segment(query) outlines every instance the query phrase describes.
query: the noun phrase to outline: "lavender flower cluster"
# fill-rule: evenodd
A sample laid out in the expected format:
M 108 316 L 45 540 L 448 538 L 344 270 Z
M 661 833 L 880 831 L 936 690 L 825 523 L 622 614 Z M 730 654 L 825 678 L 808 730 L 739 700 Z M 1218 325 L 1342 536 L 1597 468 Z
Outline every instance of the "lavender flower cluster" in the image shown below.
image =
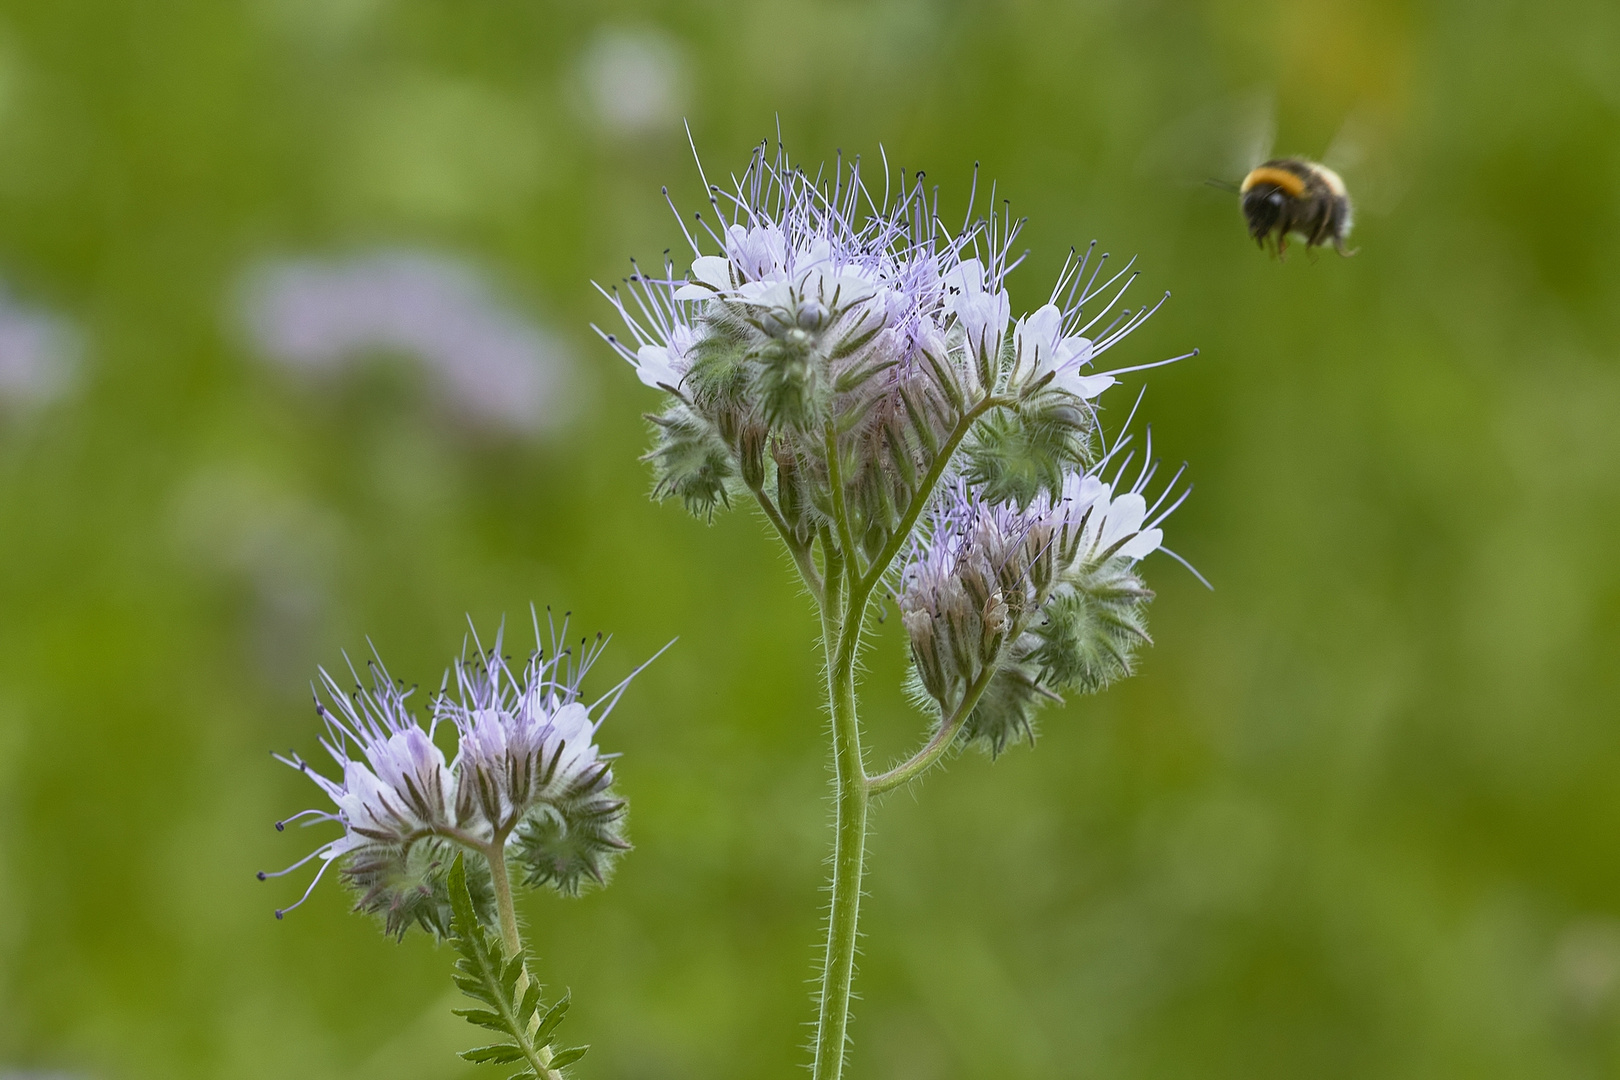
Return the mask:
M 1026 507 L 988 501 L 963 478 L 945 486 L 907 552 L 899 576 L 898 602 L 913 650 L 912 689 L 923 702 L 949 717 L 965 700 L 973 705 L 962 721 L 961 737 L 997 754 L 1011 741 L 1033 738 L 1033 709 L 1067 691 L 1091 692 L 1130 672 L 1135 646 L 1150 643 L 1143 610 L 1151 595 L 1133 571 L 1134 563 L 1161 547 L 1163 522 L 1187 496 L 1179 470 L 1150 505 L 1143 494 L 1156 473 L 1150 439 L 1143 465 L 1127 488 L 1123 477 L 1132 460 L 1123 439 L 1088 472 L 1069 472 L 1057 497 L 1041 493 Z
M 317 692 L 315 709 L 327 728 L 320 743 L 338 767 L 335 779 L 318 771 L 296 753 L 277 759 L 311 777 L 335 808 L 309 809 L 278 823 L 337 824 L 343 832 L 285 870 L 258 876 L 279 877 L 317 859 L 321 867 L 298 903 L 276 912 L 278 918 L 305 901 L 327 869 L 335 865 L 358 895 L 357 908 L 381 916 L 389 933 L 400 934 L 414 923 L 443 936 L 452 917 L 444 880 L 457 847 L 488 852 L 497 848 L 517 866 L 523 882 L 576 893 L 586 881 L 601 883 L 627 845 L 623 833 L 627 803 L 614 793 L 611 763 L 595 743 L 596 732 L 628 685 L 629 677 L 591 705 L 582 700 L 581 681 L 600 656 L 605 641 L 581 642 L 578 653 L 561 645 L 566 621 L 548 650 L 537 649 L 516 669 L 502 653 L 502 638 L 458 662 L 430 703 L 426 723 L 411 712 L 411 690 L 392 680 L 379 662 L 372 664 L 372 686 L 345 694 L 330 673 L 320 671 L 327 704 Z M 492 885 L 487 865 L 468 877 L 476 901 L 488 908 Z M 455 733 L 454 758 L 449 760 L 437 737 L 443 729 Z
M 995 750 L 1030 730 L 1032 709 L 1068 690 L 1093 691 L 1129 669 L 1132 649 L 1147 639 L 1142 608 L 1151 595 L 1133 572 L 1137 561 L 1161 547 L 1161 525 L 1185 495 L 1179 471 L 1149 505 L 1146 488 L 1156 473 L 1150 450 L 1127 486 L 1128 437 L 1108 443 L 1099 426 L 1100 399 L 1123 374 L 1183 359 L 1099 370 L 1099 359 L 1164 303 L 1132 310 L 1118 307 L 1135 273 L 1103 273 L 1108 255 L 1070 253 L 1045 304 L 1014 320 L 1006 281 L 1023 257 L 1013 251 L 1022 224 L 1005 213 L 973 219 L 952 233 L 920 174 L 877 198 L 862 181 L 859 162 L 813 178 L 762 146 L 729 190 L 705 182 L 716 219 L 686 233 L 694 258 L 684 278 L 667 258 L 661 277 L 636 272 L 606 295 L 624 321 L 625 336 L 598 331 L 667 402 L 654 418 L 656 490 L 704 517 L 750 493 L 781 532 L 809 581 L 839 568 L 883 577 L 895 593 L 911 638 L 915 689 L 943 718 L 965 706 L 961 735 Z

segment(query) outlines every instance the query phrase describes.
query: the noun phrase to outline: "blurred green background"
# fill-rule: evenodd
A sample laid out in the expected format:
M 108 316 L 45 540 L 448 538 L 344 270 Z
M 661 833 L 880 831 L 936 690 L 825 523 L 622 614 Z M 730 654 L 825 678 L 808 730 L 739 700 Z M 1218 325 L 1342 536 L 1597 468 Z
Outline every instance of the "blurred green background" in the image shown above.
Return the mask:
M 331 881 L 284 923 L 270 917 L 302 884 L 253 880 L 314 845 L 270 825 L 317 795 L 268 751 L 316 752 L 308 679 L 374 642 L 400 678 L 435 685 L 466 632 L 547 602 L 615 635 L 600 686 L 678 635 L 607 725 L 638 844 L 609 889 L 574 902 L 537 894 L 522 902 L 545 980 L 573 988 L 572 1039 L 594 1044 L 580 1076 L 635 1079 L 794 1076 L 804 1057 L 829 810 L 814 628 L 786 564 L 746 512 L 704 526 L 646 497 L 641 412 L 657 402 L 588 330 L 610 313 L 591 288 L 680 240 L 658 187 L 701 207 L 682 116 L 714 174 L 742 167 L 751 143 L 778 130 L 807 164 L 841 149 L 928 171 L 950 216 L 961 213 L 974 160 L 1030 222 L 1013 307 L 1035 307 L 1071 243 L 1140 255 L 1143 300 L 1168 287 L 1175 299 L 1113 356 L 1138 363 L 1199 346 L 1200 358 L 1152 374 L 1146 408 L 1165 458 L 1190 461 L 1197 488 L 1169 537 L 1216 585 L 1208 593 L 1166 558 L 1150 561 L 1156 643 L 1135 680 L 1047 715 L 1038 748 L 963 760 L 876 811 L 852 1078 L 1598 1077 L 1620 1073 L 1620 9 L 1607 0 L 1263 3 L 809 2 L 572 5 L 541 0 L 9 0 L 0 6 L 0 941 L 0 1077 L 429 1080 L 475 1074 L 451 1055 L 471 1033 L 449 1014 L 449 956 L 422 938 L 384 941 Z M 1268 259 L 1246 239 L 1234 200 L 1200 181 L 1235 175 L 1271 101 L 1280 151 L 1318 156 L 1340 145 L 1361 207 L 1356 257 Z M 270 279 L 304 267 L 310 309 L 329 321 L 368 303 L 415 329 L 349 328 L 356 348 L 275 357 Z M 891 621 L 870 669 L 866 713 L 876 762 L 910 747 L 920 726 L 897 692 L 904 652 Z M 448 289 L 447 315 L 492 338 L 507 392 L 468 398 L 467 358 L 421 323 Z M 376 267 L 415 266 L 429 302 L 365 298 Z

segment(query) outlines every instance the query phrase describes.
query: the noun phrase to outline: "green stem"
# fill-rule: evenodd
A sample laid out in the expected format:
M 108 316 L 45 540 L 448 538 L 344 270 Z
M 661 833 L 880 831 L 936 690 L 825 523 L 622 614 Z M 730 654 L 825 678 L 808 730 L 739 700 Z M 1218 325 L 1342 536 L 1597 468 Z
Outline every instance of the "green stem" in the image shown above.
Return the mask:
M 829 420 L 824 429 L 824 449 L 827 461 L 829 489 L 839 548 L 847 561 L 846 567 L 852 581 L 856 580 L 858 571 L 857 556 L 849 520 L 841 471 L 842 464 L 834 425 Z
M 883 548 L 871 563 L 858 588 L 863 597 L 875 587 L 902 546 L 909 538 L 918 518 L 930 500 L 936 486 L 959 446 L 977 420 L 992 408 L 1013 404 L 1008 398 L 989 396 L 980 401 L 962 416 L 940 449 L 928 471 L 919 485 L 905 513 Z
M 831 528 L 822 528 L 824 587 L 820 603 L 833 732 L 836 785 L 836 823 L 832 895 L 816 1037 L 812 1080 L 839 1080 L 843 1069 L 854 964 L 871 782 L 865 772 L 855 698 L 855 674 L 869 598 L 910 533 L 955 452 L 978 418 L 995 407 L 1011 403 L 990 395 L 962 415 L 930 467 L 890 540 L 861 573 L 845 498 L 836 431 L 830 423 L 824 431 L 832 514 Z M 977 700 L 977 692 L 957 710 L 964 718 Z M 950 745 L 948 734 L 929 762 Z
M 750 490 L 761 508 L 793 558 L 802 579 L 818 604 L 824 603 L 825 598 L 821 577 L 811 559 L 809 545 L 800 543 L 771 498 L 760 486 L 751 486 Z
M 868 803 L 867 784 L 862 759 L 854 690 L 854 658 L 851 650 L 829 649 L 829 696 L 832 708 L 837 794 L 837 814 L 832 893 L 812 1080 L 838 1080 L 843 1066 L 855 953 Z M 824 632 L 829 645 L 845 636 L 829 625 Z M 848 611 L 846 618 L 859 620 L 864 612 Z
M 503 942 L 509 957 L 520 955 L 523 947 L 516 919 L 514 899 L 504 852 L 504 837 L 498 837 L 482 849 L 491 871 Z
M 955 738 L 985 690 L 995 670 L 993 665 L 988 665 L 979 677 L 969 686 L 957 708 L 944 720 L 931 740 L 910 759 L 888 771 L 867 780 L 868 795 L 874 796 L 882 794 L 919 776 L 929 768 L 954 744 Z
M 505 834 L 496 836 L 488 845 L 480 848 L 490 867 L 504 946 L 508 957 L 524 956 L 524 949 L 515 914 L 515 907 L 509 874 L 505 858 Z M 530 1063 L 537 1065 L 541 1076 L 550 1080 L 561 1080 L 561 1073 L 547 1068 L 553 1056 L 549 1046 L 535 1048 L 535 1057 L 539 1060 Z M 520 1001 L 531 980 L 525 964 L 515 988 L 514 999 Z

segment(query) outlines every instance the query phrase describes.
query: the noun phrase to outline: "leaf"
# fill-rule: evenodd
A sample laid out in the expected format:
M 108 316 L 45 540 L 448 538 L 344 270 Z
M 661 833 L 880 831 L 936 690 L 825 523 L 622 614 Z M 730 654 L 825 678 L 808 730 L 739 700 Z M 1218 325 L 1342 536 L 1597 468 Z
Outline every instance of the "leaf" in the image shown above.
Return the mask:
M 589 1048 L 587 1045 L 563 1050 L 556 1054 L 550 1063 L 552 1069 L 560 1069 L 576 1062 L 585 1056 Z
M 506 1030 L 504 1018 L 495 1013 L 484 1010 L 470 1009 L 456 1009 L 452 1011 L 453 1015 L 461 1016 L 474 1025 L 500 1031 Z
M 541 1046 L 550 1043 L 551 1036 L 563 1019 L 571 1003 L 571 991 L 566 993 L 548 1009 L 535 1032 L 534 1038 Z
M 518 1014 L 521 1020 L 527 1025 L 538 1009 L 541 991 L 541 987 L 538 981 L 531 981 L 519 1005 Z M 537 1036 L 537 1044 L 542 1044 Z
M 508 959 L 499 936 L 487 931 L 479 920 L 468 886 L 462 854 L 457 855 L 445 879 L 452 916 L 448 932 L 460 956 L 456 964 L 455 982 L 464 994 L 490 1007 L 451 1010 L 477 1026 L 496 1031 L 512 1041 L 479 1046 L 461 1053 L 462 1058 L 477 1063 L 506 1064 L 525 1061 L 529 1068 L 514 1075 L 522 1078 L 551 1077 L 556 1069 L 583 1056 L 585 1047 L 562 1052 L 548 1064 L 543 1058 L 543 1050 L 549 1044 L 568 1009 L 572 997 L 567 993 L 549 1007 L 530 1033 L 531 1024 L 540 1007 L 541 991 L 538 983 L 526 979 L 522 952 Z
M 460 1052 L 460 1056 L 466 1060 L 476 1063 L 485 1063 L 506 1064 L 522 1060 L 525 1056 L 524 1048 L 511 1044 L 502 1043 L 478 1047 Z

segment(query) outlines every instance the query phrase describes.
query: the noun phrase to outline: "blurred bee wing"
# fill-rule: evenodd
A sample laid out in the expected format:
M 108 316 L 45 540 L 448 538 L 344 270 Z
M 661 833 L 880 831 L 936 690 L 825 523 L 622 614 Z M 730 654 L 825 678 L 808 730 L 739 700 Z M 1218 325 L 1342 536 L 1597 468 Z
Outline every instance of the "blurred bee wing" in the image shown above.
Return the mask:
M 1245 93 L 1240 100 L 1240 126 L 1232 147 L 1229 163 L 1231 174 L 1241 177 L 1272 157 L 1276 139 L 1277 127 L 1275 94 L 1269 89 L 1255 88 Z
M 1322 163 L 1343 176 L 1350 191 L 1352 202 L 1358 214 L 1382 215 L 1392 212 L 1406 186 L 1390 150 L 1393 134 L 1387 118 L 1364 105 L 1349 113 L 1324 154 Z
M 1194 187 L 1213 181 L 1217 187 L 1235 183 L 1268 157 L 1275 130 L 1274 96 L 1269 89 L 1258 88 L 1207 102 L 1163 126 L 1146 141 L 1136 163 L 1137 175 L 1180 187 Z

